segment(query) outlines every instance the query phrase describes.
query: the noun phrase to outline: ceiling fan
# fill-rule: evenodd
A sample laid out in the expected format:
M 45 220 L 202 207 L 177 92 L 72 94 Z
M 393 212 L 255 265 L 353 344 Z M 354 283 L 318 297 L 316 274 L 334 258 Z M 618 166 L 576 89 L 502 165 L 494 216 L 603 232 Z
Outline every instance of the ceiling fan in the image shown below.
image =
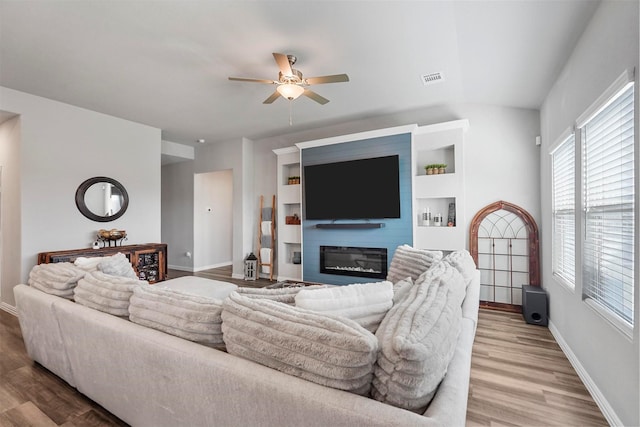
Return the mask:
M 277 98 L 281 96 L 291 101 L 303 95 L 323 105 L 330 101 L 317 93 L 307 88 L 312 85 L 330 83 L 347 82 L 349 81 L 347 74 L 342 74 L 305 78 L 299 70 L 292 68 L 297 59 L 294 55 L 287 55 L 280 53 L 272 53 L 280 70 L 278 76 L 278 80 L 259 79 L 232 77 L 228 80 L 260 83 L 277 85 L 275 91 L 262 103 L 267 104 L 273 103 Z

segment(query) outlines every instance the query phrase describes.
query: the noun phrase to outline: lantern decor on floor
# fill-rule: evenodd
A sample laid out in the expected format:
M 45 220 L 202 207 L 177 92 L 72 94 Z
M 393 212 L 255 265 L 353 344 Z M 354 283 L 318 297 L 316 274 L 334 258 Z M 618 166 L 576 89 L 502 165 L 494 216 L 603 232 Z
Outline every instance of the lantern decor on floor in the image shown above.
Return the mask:
M 257 280 L 257 266 L 258 260 L 256 256 L 251 252 L 245 259 L 244 266 L 244 280 Z

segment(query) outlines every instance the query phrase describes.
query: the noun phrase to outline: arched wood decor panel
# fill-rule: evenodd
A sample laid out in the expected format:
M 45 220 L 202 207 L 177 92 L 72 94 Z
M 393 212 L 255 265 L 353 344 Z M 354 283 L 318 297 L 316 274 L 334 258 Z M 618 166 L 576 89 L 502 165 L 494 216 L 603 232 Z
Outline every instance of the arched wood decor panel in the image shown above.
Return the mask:
M 534 219 L 527 211 L 516 205 L 503 201 L 498 201 L 487 206 L 478 212 L 471 221 L 470 238 L 469 246 L 471 254 L 479 269 L 491 273 L 495 277 L 497 269 L 492 271 L 479 263 L 479 232 L 484 221 L 489 215 L 491 219 L 503 220 L 498 211 L 503 210 L 512 214 L 503 213 L 512 217 L 513 222 L 518 222 L 521 233 L 526 233 L 526 241 L 528 256 L 528 271 L 529 285 L 540 286 L 539 245 L 538 229 Z M 511 288 L 510 303 L 491 301 L 481 301 L 481 306 L 502 309 L 510 311 L 521 311 L 521 306 L 513 303 L 513 290 Z M 509 251 L 511 251 L 512 240 L 520 240 L 521 245 L 525 244 L 524 239 L 506 239 L 501 235 L 492 234 L 489 238 L 492 246 L 492 254 L 482 254 L 495 257 L 495 250 L 496 242 L 508 241 Z M 493 234 L 494 224 L 488 219 L 490 227 Z M 510 228 L 513 223 L 509 223 L 505 228 Z M 505 273 L 513 275 L 513 271 L 508 271 Z M 512 266 L 511 258 L 508 265 Z M 496 291 L 494 286 L 494 296 Z

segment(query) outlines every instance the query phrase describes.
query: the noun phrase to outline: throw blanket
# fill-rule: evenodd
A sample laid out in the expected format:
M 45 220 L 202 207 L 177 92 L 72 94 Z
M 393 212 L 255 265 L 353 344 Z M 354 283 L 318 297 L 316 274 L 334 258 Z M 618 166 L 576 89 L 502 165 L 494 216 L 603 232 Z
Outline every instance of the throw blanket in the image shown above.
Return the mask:
M 387 276 L 387 280 L 396 283 L 410 276 L 412 280 L 416 281 L 421 274 L 429 269 L 431 265 L 442 259 L 443 255 L 442 251 L 434 251 L 414 248 L 408 245 L 402 245 L 397 247 L 392 259 Z
M 470 253 L 467 250 L 463 249 L 461 250 L 457 250 L 450 253 L 443 258 L 443 260 L 455 268 L 461 273 L 465 280 L 465 287 L 469 285 L 474 276 L 476 269 L 476 265 Z
M 248 359 L 288 374 L 327 386 L 365 395 L 369 393 L 373 364 L 376 358 L 378 345 L 375 336 L 350 319 L 321 314 L 265 299 L 257 299 L 246 297 L 235 291 L 223 302 L 222 322 L 223 337 L 229 353 Z
M 403 300 L 392 308 L 381 324 L 376 334 L 380 342 L 380 352 L 374 371 L 372 396 L 377 400 L 418 412 L 423 412 L 433 397 L 439 384 L 444 377 L 455 350 L 461 323 L 461 303 L 464 296 L 464 279 L 458 271 L 445 262 L 439 262 L 422 275 Z

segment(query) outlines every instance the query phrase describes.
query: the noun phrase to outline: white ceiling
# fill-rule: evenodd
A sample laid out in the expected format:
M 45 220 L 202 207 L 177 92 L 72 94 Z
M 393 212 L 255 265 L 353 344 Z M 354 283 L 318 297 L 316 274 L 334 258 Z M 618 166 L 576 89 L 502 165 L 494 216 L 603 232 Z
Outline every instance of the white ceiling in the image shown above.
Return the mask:
M 598 0 L 354 1 L 55 1 L 0 1 L 0 85 L 160 128 L 165 140 L 193 145 L 199 137 L 210 143 L 241 137 L 256 139 L 374 116 L 457 102 L 488 104 L 538 109 L 597 6 Z M 312 86 L 313 90 L 332 101 L 323 106 L 303 97 L 293 102 L 293 126 L 289 126 L 289 102 L 281 98 L 270 105 L 261 104 L 274 90 L 273 86 L 229 81 L 228 76 L 276 79 L 278 70 L 271 52 L 297 55 L 296 66 L 306 77 L 347 73 L 351 82 Z M 440 71 L 446 79 L 440 84 L 424 86 L 420 75 Z

